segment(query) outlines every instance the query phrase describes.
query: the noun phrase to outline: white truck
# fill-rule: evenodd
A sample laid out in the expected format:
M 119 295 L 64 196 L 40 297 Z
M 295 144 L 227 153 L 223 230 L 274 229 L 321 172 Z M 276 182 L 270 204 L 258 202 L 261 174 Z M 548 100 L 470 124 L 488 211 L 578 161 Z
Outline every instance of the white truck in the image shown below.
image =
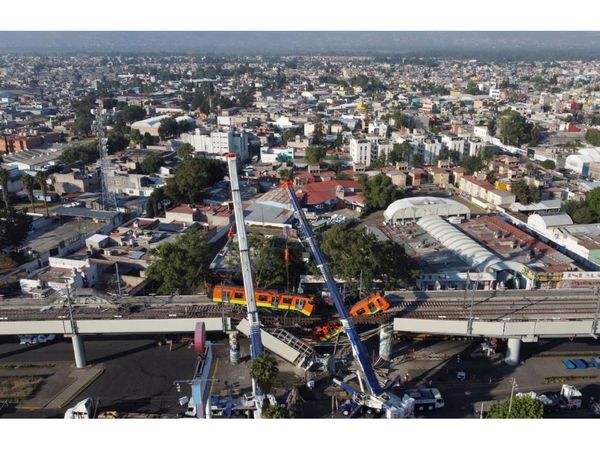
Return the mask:
M 431 411 L 442 408 L 446 405 L 440 391 L 436 388 L 416 388 L 414 389 L 409 389 L 403 392 L 403 393 L 414 399 L 414 407 L 416 411 Z
M 551 409 L 555 410 L 562 409 L 580 409 L 582 406 L 582 394 L 578 389 L 571 385 L 563 384 L 559 393 L 560 394 L 543 394 L 539 395 L 534 392 L 524 393 L 517 393 L 517 397 L 526 396 L 538 400 L 543 404 L 545 409 Z

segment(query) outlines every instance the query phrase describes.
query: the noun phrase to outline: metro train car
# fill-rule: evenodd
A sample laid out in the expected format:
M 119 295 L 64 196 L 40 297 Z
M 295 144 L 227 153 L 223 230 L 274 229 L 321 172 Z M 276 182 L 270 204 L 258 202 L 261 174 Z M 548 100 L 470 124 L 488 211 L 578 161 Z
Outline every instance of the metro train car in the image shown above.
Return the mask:
M 390 307 L 389 303 L 381 294 L 377 293 L 369 296 L 361 300 L 354 305 L 350 310 L 350 314 L 354 317 L 372 315 L 382 311 L 386 311 Z
M 349 311 L 351 316 L 356 317 L 372 315 L 382 311 L 386 311 L 390 306 L 389 302 L 380 294 L 376 293 L 365 298 L 356 303 Z M 343 326 L 339 320 L 333 320 L 322 326 L 316 327 L 312 334 L 313 338 L 322 342 L 328 341 L 343 331 Z
M 274 309 L 295 311 L 305 315 L 309 316 L 314 312 L 315 304 L 313 297 L 282 293 L 275 291 L 255 290 L 255 299 L 257 307 Z M 243 287 L 229 286 L 222 286 L 216 285 L 213 290 L 212 301 L 220 303 L 228 303 L 242 305 L 246 304 L 245 292 Z

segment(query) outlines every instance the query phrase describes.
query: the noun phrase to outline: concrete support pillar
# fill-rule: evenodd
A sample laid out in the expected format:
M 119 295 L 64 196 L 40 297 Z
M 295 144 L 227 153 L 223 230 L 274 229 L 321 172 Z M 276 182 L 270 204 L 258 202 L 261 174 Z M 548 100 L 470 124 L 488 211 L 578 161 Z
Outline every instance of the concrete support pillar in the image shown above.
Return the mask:
M 379 357 L 385 361 L 390 361 L 392 353 L 393 335 L 393 328 L 391 324 L 381 324 L 379 330 L 380 341 L 379 350 Z
M 85 349 L 83 339 L 81 335 L 75 334 L 70 335 L 72 341 L 75 359 L 76 367 L 79 368 L 85 368 L 87 364 L 86 360 Z
M 509 338 L 505 360 L 506 364 L 514 366 L 519 364 L 520 349 L 521 343 L 521 338 Z
M 230 349 L 229 353 L 230 357 L 230 363 L 233 365 L 239 364 L 240 354 L 238 339 L 238 331 L 232 331 L 227 334 L 229 334 L 229 345 Z

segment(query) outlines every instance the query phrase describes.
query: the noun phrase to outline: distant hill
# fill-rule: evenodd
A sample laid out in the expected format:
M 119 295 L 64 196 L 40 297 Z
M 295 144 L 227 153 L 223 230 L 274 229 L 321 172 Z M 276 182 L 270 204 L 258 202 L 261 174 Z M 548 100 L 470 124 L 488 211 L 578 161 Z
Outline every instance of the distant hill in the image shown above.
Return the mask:
M 219 54 L 238 55 L 289 55 L 324 54 L 367 55 L 394 55 L 444 57 L 464 57 L 481 59 L 500 58 L 579 59 L 600 58 L 600 32 L 449 32 L 445 31 L 401 32 L 307 32 L 295 31 L 273 32 L 128 32 L 0 32 L 0 53 L 55 54 L 84 53 L 106 54 L 119 53 Z

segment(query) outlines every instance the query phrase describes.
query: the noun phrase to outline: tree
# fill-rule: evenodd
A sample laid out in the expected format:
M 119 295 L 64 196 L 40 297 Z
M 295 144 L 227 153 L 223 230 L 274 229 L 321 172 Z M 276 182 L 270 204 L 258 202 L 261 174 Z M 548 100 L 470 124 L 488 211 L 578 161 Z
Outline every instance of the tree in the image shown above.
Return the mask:
M 555 170 L 556 168 L 556 163 L 552 160 L 546 160 L 541 163 L 541 165 L 546 169 L 551 170 Z
M 70 164 L 79 162 L 84 165 L 90 164 L 95 162 L 99 159 L 100 155 L 98 150 L 97 141 L 93 141 L 92 143 L 81 145 L 69 146 L 59 157 L 59 161 L 66 164 Z
M 47 202 L 47 174 L 43 171 L 41 171 L 37 173 L 35 178 L 39 185 L 42 192 L 44 204 L 45 206 L 46 216 L 49 216 L 49 212 Z
M 482 94 L 477 85 L 477 84 L 472 81 L 469 81 L 465 89 L 465 93 L 467 94 L 474 95 L 478 95 Z
M 323 124 L 319 121 L 314 127 L 313 137 L 312 139 L 314 144 L 318 145 L 322 142 L 323 138 Z
M 206 239 L 196 230 L 184 232 L 176 241 L 164 243 L 149 251 L 151 262 L 146 272 L 147 278 L 157 288 L 156 292 L 160 294 L 171 294 L 177 291 L 181 294 L 193 294 L 206 275 L 210 259 L 209 245 Z
M 8 188 L 8 183 L 10 179 L 10 172 L 5 169 L 0 167 L 0 186 L 2 189 L 3 198 L 4 202 L 4 210 L 8 209 L 10 204 Z
M 130 135 L 130 140 L 140 147 L 141 145 L 142 140 L 142 136 L 138 129 L 132 129 Z
M 525 143 L 532 143 L 529 145 L 536 145 L 541 131 L 540 127 L 535 127 L 516 111 L 512 110 L 505 110 L 500 117 L 500 135 L 504 143 L 506 144 L 519 146 Z
M 10 246 L 15 247 L 19 246 L 25 239 L 29 231 L 32 220 L 24 211 L 18 211 L 11 207 L 0 210 L 0 248 L 4 249 Z
M 35 178 L 28 174 L 24 174 L 21 178 L 23 186 L 24 186 L 27 192 L 28 197 L 31 203 L 33 213 L 35 213 L 34 191 L 36 183 L 36 182 Z
M 295 128 L 287 128 L 283 133 L 283 137 L 282 135 L 283 140 L 286 144 L 290 141 L 295 141 L 297 134 L 297 129 Z
M 287 181 L 292 179 L 293 175 L 293 173 L 291 169 L 289 168 L 281 168 L 280 170 L 279 168 L 278 174 L 279 178 L 283 181 Z
M 495 136 L 497 127 L 497 123 L 495 119 L 490 119 L 487 124 L 487 127 L 489 135 L 493 137 Z
M 315 147 L 307 147 L 305 154 L 306 156 L 307 161 L 311 164 L 319 164 L 321 160 L 325 157 L 325 150 L 323 147 L 317 146 L 313 146 Z
M 158 131 L 159 135 L 162 140 L 166 139 L 167 137 L 171 137 L 178 133 L 178 125 L 176 120 L 171 117 L 167 117 L 169 118 L 162 119 L 160 123 Z
M 225 174 L 224 166 L 222 162 L 217 160 L 204 158 L 190 158 L 185 160 L 176 171 L 174 176 L 168 179 L 165 192 L 171 199 L 181 202 L 196 203 L 201 202 L 203 191 L 207 188 L 222 180 Z
M 177 154 L 179 158 L 184 159 L 188 158 L 192 156 L 195 150 L 193 146 L 192 145 L 188 143 L 184 143 L 184 144 L 180 146 L 177 150 Z
M 586 131 L 585 138 L 588 143 L 594 146 L 600 146 L 600 130 L 592 129 L 591 128 Z
M 590 208 L 594 214 L 598 217 L 600 217 L 600 188 L 594 188 L 590 193 L 587 198 L 587 202 Z
M 110 132 L 107 137 L 107 149 L 109 154 L 112 154 L 116 152 L 121 151 L 126 149 L 129 143 L 129 139 L 126 138 L 123 134 L 115 132 Z
M 597 217 L 593 211 L 588 207 L 584 207 L 586 208 L 581 208 L 575 211 L 571 217 L 576 224 L 589 224 L 597 222 Z
M 401 193 L 393 183 L 392 184 L 391 178 L 383 174 L 379 174 L 373 177 L 367 177 L 366 175 L 362 175 L 359 180 L 363 188 L 363 193 L 365 200 L 367 211 L 372 211 L 386 208 L 389 204 L 398 199 L 401 198 Z
M 399 288 L 401 283 L 412 284 L 412 263 L 406 254 L 402 245 L 391 241 L 381 242 L 363 229 L 352 228 L 350 223 L 332 226 L 324 233 L 321 247 L 328 259 L 332 273 L 337 278 L 346 279 L 348 290 L 355 290 L 362 285 L 364 290 L 368 290 L 373 280 L 382 280 L 387 289 Z
M 397 162 L 409 162 L 412 152 L 412 148 L 409 142 L 407 141 L 400 144 L 393 144 L 393 149 L 389 153 L 387 159 L 389 164 L 394 164 Z
M 262 413 L 261 417 L 266 419 L 270 419 L 287 418 L 287 414 L 285 409 L 279 404 L 270 405 L 265 408 Z
M 493 404 L 490 407 L 487 417 L 495 419 L 516 418 L 529 418 L 538 419 L 543 418 L 543 405 L 540 401 L 527 396 L 520 397 L 514 397 L 511 404 L 510 398 L 499 403 Z M 510 405 L 510 414 L 508 411 Z
M 156 144 L 158 139 L 154 136 L 147 132 L 146 131 L 142 137 L 141 143 L 142 147 L 142 148 L 146 148 L 150 145 Z
M 274 380 L 279 372 L 278 363 L 274 356 L 266 352 L 262 352 L 258 357 L 251 361 L 249 367 L 251 376 L 256 382 L 261 391 L 266 394 L 270 393 Z
M 470 175 L 483 169 L 484 165 L 483 157 L 476 155 L 478 156 L 467 156 L 460 162 L 460 166 L 464 168 L 467 175 Z
M 146 217 L 150 218 L 154 218 L 156 215 L 155 206 L 154 208 L 154 203 L 152 200 L 148 200 L 146 204 Z
M 123 120 L 128 124 L 144 119 L 146 115 L 145 109 L 140 106 L 136 105 L 126 105 L 121 109 L 120 114 Z
M 163 163 L 163 158 L 155 154 L 151 154 L 146 157 L 140 164 L 140 168 L 143 173 L 148 175 L 156 173 Z
M 539 188 L 532 185 L 528 185 L 526 181 L 521 179 L 511 183 L 511 191 L 516 197 L 518 202 L 524 205 L 527 205 L 531 203 L 540 202 L 541 196 Z

